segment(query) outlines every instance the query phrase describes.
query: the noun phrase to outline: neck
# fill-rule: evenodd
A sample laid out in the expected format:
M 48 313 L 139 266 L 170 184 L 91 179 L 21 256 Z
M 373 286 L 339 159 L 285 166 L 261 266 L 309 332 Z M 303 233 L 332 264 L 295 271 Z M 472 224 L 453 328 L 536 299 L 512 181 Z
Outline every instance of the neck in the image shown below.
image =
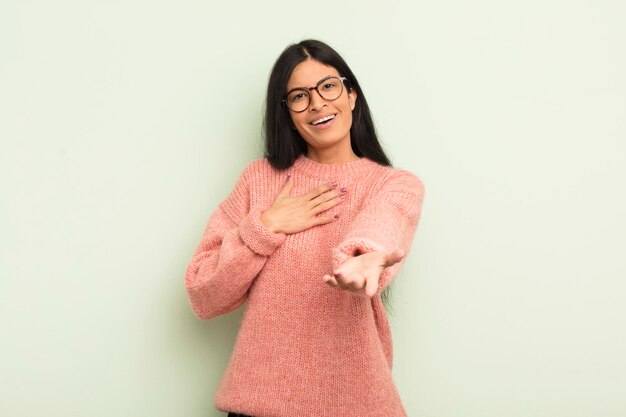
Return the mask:
M 351 145 L 343 149 L 327 148 L 321 149 L 308 146 L 306 157 L 316 162 L 321 163 L 340 163 L 347 162 L 355 160 L 360 159 L 352 150 Z

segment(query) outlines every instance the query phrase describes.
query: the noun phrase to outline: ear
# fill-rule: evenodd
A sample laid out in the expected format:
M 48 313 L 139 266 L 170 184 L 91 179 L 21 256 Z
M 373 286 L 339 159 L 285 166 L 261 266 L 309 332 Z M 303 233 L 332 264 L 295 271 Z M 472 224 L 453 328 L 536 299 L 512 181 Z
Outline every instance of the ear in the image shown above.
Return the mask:
M 353 111 L 356 106 L 357 94 L 355 89 L 353 87 L 348 94 L 349 101 L 351 110 Z

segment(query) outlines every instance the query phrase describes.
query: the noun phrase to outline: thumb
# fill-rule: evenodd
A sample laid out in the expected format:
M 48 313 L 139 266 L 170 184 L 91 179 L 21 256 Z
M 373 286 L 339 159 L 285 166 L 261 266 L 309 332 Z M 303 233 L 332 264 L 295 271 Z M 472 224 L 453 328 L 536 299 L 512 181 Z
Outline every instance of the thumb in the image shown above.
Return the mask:
M 379 277 L 368 277 L 366 283 L 366 285 L 364 289 L 367 296 L 371 298 L 375 295 L 378 289 L 379 279 Z
M 405 254 L 403 250 L 397 249 L 386 255 L 386 260 L 385 267 L 388 267 L 393 265 L 399 262 L 404 258 Z

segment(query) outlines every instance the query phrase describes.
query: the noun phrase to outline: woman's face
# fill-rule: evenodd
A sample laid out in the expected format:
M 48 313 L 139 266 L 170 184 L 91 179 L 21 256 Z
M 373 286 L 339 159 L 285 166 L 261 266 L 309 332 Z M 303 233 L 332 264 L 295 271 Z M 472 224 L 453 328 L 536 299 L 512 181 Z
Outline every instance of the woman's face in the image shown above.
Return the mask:
M 299 113 L 288 110 L 296 129 L 309 146 L 318 149 L 326 149 L 334 147 L 341 149 L 345 146 L 350 146 L 350 130 L 352 123 L 352 111 L 355 107 L 356 93 L 354 89 L 349 93 L 344 84 L 342 93 L 337 99 L 330 101 L 323 99 L 315 88 L 310 91 L 310 103 L 307 109 Z M 335 68 L 309 58 L 297 65 L 293 70 L 287 85 L 287 92 L 299 87 L 308 88 L 317 85 L 319 81 L 328 76 L 341 76 Z M 331 118 L 327 121 L 319 123 L 322 118 Z

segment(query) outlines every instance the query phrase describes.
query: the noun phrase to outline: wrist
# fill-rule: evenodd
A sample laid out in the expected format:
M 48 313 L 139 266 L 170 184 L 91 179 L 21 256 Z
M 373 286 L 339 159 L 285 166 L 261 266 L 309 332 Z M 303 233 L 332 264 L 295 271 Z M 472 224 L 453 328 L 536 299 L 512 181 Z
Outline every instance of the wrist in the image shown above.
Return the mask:
M 261 214 L 260 218 L 261 222 L 265 228 L 269 231 L 273 233 L 279 233 L 278 229 L 272 220 L 271 218 L 272 217 L 267 215 L 267 211 L 263 211 Z

